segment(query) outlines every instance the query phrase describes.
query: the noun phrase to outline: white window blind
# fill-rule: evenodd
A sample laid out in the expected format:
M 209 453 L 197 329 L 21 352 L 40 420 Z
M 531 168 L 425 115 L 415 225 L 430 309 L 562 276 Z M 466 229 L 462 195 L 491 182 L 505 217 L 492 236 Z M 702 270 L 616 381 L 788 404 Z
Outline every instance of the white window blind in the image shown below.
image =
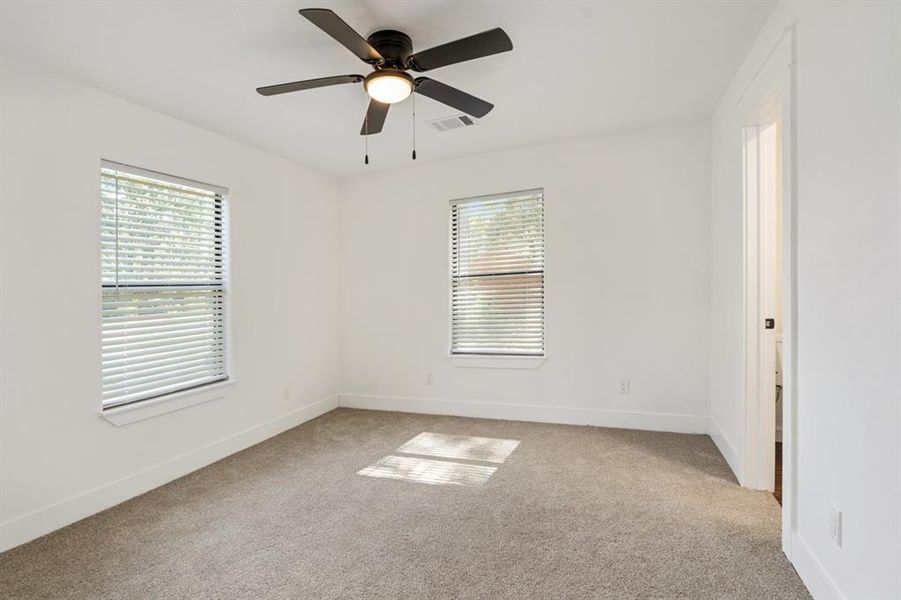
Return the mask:
M 104 161 L 101 166 L 102 344 L 102 398 L 104 408 L 126 404 L 227 379 L 225 337 L 226 251 L 226 215 L 223 189 Z
M 543 189 L 494 196 L 451 201 L 451 353 L 459 355 L 507 355 L 540 356 L 544 355 L 544 212 Z

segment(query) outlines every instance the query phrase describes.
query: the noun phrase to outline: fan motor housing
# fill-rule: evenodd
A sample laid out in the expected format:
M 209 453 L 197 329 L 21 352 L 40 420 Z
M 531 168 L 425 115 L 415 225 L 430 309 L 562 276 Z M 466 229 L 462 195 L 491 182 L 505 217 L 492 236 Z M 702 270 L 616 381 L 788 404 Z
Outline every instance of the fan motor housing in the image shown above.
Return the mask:
M 412 40 L 409 36 L 402 32 L 394 30 L 381 30 L 373 33 L 367 39 L 368 43 L 380 53 L 385 60 L 381 67 L 401 70 L 406 69 L 406 60 L 412 54 L 413 50 Z

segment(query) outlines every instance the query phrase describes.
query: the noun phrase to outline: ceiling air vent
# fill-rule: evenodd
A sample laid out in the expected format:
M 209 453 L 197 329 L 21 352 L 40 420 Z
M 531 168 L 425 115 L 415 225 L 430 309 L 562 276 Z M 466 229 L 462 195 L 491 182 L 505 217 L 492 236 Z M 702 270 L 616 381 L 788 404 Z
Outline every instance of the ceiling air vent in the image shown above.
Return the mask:
M 434 129 L 441 132 L 476 125 L 475 119 L 463 114 L 448 117 L 444 117 L 427 121 Z

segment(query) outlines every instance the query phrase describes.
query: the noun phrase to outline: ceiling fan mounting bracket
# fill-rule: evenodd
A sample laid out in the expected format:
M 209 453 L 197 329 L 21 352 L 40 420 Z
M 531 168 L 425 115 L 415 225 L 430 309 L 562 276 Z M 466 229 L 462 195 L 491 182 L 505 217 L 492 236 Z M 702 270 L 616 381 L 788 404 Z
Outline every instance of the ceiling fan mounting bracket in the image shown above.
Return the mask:
M 412 54 L 413 50 L 412 40 L 409 36 L 402 32 L 394 30 L 380 30 L 372 33 L 366 40 L 385 60 L 378 65 L 378 68 L 386 68 L 400 70 L 405 70 L 408 57 Z

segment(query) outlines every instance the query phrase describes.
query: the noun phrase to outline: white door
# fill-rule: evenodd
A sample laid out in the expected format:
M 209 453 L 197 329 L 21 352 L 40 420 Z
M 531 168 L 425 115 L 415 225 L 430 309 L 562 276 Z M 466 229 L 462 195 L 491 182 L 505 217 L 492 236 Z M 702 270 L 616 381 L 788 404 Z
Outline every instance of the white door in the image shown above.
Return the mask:
M 747 441 L 753 450 L 747 453 L 744 467 L 746 486 L 773 491 L 775 478 L 776 384 L 776 341 L 782 325 L 781 300 L 782 296 L 781 239 L 781 195 L 779 128 L 777 121 L 744 127 L 744 189 L 746 252 L 745 286 L 747 291 L 746 324 L 747 345 L 746 388 L 749 403 L 756 404 L 756 410 L 749 411 L 746 425 Z

